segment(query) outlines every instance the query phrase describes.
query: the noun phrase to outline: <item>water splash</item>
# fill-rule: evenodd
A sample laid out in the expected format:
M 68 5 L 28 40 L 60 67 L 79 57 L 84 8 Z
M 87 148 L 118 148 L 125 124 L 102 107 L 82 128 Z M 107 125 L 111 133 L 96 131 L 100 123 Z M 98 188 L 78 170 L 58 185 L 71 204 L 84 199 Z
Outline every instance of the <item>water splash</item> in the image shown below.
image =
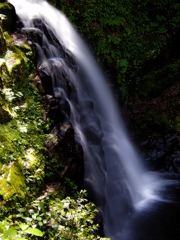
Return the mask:
M 34 41 L 37 52 L 38 67 L 46 73 L 51 76 L 54 95 L 61 101 L 67 102 L 71 110 L 71 114 L 70 118 L 76 133 L 76 138 L 82 145 L 84 151 L 85 165 L 85 173 L 84 182 L 85 186 L 88 190 L 90 197 L 96 204 L 103 217 L 105 235 L 114 239 L 134 239 L 126 233 L 129 226 L 124 225 L 125 220 L 129 215 L 133 207 L 137 213 L 156 201 L 162 201 L 162 195 L 158 191 L 164 186 L 171 185 L 168 180 L 164 181 L 156 174 L 147 174 L 145 169 L 142 164 L 140 158 L 136 152 L 129 139 L 122 122 L 118 107 L 108 87 L 105 82 L 104 77 L 91 54 L 80 37 L 76 32 L 66 17 L 60 12 L 43 0 L 8 0 L 15 6 L 16 10 L 24 25 L 23 31 L 34 36 L 41 39 L 41 47 L 38 41 Z M 136 240 L 142 239 L 138 236 Z

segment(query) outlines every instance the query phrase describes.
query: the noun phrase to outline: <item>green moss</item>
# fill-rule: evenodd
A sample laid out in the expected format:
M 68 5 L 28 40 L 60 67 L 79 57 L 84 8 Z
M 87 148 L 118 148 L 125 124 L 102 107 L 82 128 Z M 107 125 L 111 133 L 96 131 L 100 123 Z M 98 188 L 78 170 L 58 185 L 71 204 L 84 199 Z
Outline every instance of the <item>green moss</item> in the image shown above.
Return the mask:
M 10 85 L 18 80 L 20 82 L 24 82 L 25 78 L 26 80 L 25 69 L 25 61 L 27 61 L 27 57 L 25 55 L 20 49 L 15 46 L 11 47 L 12 50 L 7 50 L 5 55 L 4 57 L 5 61 L 1 60 L 0 71 L 0 77 L 2 78 L 3 88 L 6 88 L 10 86 Z
M 3 108 L 5 107 L 0 104 L 0 124 L 7 122 L 9 122 L 12 118 L 8 111 L 5 110 L 7 109 Z
M 9 72 L 7 67 L 6 62 L 4 59 L 0 58 L 0 72 L 1 84 L 1 88 L 8 88 L 9 86 L 10 81 L 10 77 Z
M 5 39 L 2 33 L 2 29 L 1 18 L 0 19 L 0 56 L 4 56 L 4 55 L 6 51 L 6 44 Z
M 21 57 L 12 51 L 8 50 L 6 53 L 5 57 L 4 57 L 6 61 L 6 63 L 9 73 L 11 73 L 13 68 L 20 64 L 21 64 Z
M 17 196 L 21 198 L 24 198 L 25 196 L 23 190 L 24 189 L 26 185 L 25 186 L 24 178 L 21 171 L 20 172 L 20 168 L 17 163 L 13 162 L 8 165 L 8 166 L 4 164 L 3 166 L 1 163 L 1 167 L 0 171 L 1 175 L 0 180 L 0 195 L 2 195 L 4 200 L 7 200 L 15 194 Z
M 28 55 L 32 55 L 32 51 L 31 47 L 25 44 L 20 45 L 18 46 L 21 50 L 23 53 L 27 54 L 28 52 Z
M 5 39 L 7 44 L 9 44 L 13 42 L 13 40 L 8 33 L 9 32 L 4 32 L 3 35 Z

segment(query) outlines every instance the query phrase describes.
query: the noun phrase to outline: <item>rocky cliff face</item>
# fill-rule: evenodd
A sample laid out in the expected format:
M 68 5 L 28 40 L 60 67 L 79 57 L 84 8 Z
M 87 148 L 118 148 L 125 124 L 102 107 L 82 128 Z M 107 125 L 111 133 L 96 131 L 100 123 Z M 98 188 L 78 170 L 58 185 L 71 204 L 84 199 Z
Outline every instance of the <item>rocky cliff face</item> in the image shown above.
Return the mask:
M 49 76 L 42 70 L 37 71 L 34 67 L 33 46 L 32 42 L 22 33 L 20 29 L 15 28 L 16 17 L 14 9 L 12 5 L 8 3 L 0 3 L 0 10 L 0 46 L 0 122 L 0 195 L 1 203 L 4 205 L 12 199 L 26 199 L 29 193 L 35 194 L 43 189 L 50 192 L 54 191 L 59 193 L 62 197 L 68 192 L 70 193 L 78 189 L 72 189 L 72 182 L 82 188 L 83 184 L 83 152 L 81 147 L 75 140 L 74 135 L 74 131 L 69 121 L 65 121 L 63 117 L 62 106 L 57 98 L 52 93 L 47 91 L 50 78 L 46 81 Z
M 179 116 L 180 102 L 180 85 L 178 84 L 171 86 L 165 90 L 157 97 L 150 100 L 141 100 L 134 98 L 129 98 L 126 102 L 123 109 L 124 114 L 126 119 L 128 119 L 127 124 L 130 128 L 131 134 L 132 136 L 139 146 L 139 148 L 142 153 L 143 157 L 152 170 L 156 170 L 179 173 L 180 163 L 179 155 L 180 145 L 179 139 L 180 133 L 180 120 Z

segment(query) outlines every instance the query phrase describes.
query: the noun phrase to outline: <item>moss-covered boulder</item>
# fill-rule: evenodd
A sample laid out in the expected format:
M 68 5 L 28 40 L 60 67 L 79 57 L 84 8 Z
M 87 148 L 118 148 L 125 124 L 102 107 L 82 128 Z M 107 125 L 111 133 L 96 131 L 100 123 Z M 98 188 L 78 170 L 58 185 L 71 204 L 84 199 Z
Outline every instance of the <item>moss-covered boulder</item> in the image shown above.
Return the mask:
M 25 63 L 26 57 L 22 51 L 18 49 L 18 51 L 14 52 L 16 51 L 8 50 L 6 53 L 5 57 L 4 57 L 6 61 L 6 65 L 9 73 L 9 77 L 8 78 L 9 84 L 14 83 L 16 81 L 22 82 L 25 78 Z M 4 78 L 4 83 L 7 84 L 7 82 Z M 15 47 L 13 50 L 16 49 Z M 2 74 L 4 75 L 3 71 Z
M 1 45 L 5 47 L 2 48 L 0 47 L 2 55 L 1 54 L 0 63 L 0 93 L 1 91 L 0 100 L 0 123 L 3 123 L 10 120 L 11 119 L 10 112 L 11 107 L 8 103 L 7 100 L 9 100 L 8 92 L 9 92 L 7 89 L 11 88 L 12 84 L 18 82 L 19 84 L 23 84 L 25 80 L 29 70 L 32 66 L 28 63 L 31 62 L 32 64 L 32 51 L 30 46 L 27 42 L 27 39 L 25 40 L 24 36 L 19 34 L 19 37 L 15 37 L 17 35 L 13 35 L 14 39 L 12 39 L 10 35 L 6 32 L 3 32 L 1 27 L 0 29 L 1 39 Z
M 3 105 L 0 104 L 0 124 L 10 121 L 12 118 L 10 114 Z
M 1 16 L 4 15 L 5 17 L 4 16 L 2 20 L 3 28 L 4 30 L 10 32 L 11 32 L 15 30 L 16 18 L 15 8 L 14 7 L 11 3 L 6 2 L 4 3 L 0 3 L 0 12 Z
M 23 198 L 25 197 L 23 190 L 25 186 L 24 178 L 23 177 L 22 173 L 18 164 L 14 162 L 11 162 L 8 166 L 4 164 L 0 163 L 0 175 L 1 173 L 0 180 L 0 195 L 3 196 L 3 199 L 6 200 L 13 196 L 14 194 L 18 197 Z
M 30 43 L 25 37 L 24 34 L 16 33 L 11 34 L 7 32 L 8 28 L 0 27 L 0 49 L 1 53 L 0 58 L 0 198 L 6 202 L 12 199 L 13 200 L 15 196 L 22 200 L 25 196 L 23 191 L 27 183 L 31 182 L 31 191 L 33 186 L 35 190 L 38 185 L 42 184 L 44 173 L 44 159 L 42 150 L 44 143 L 44 132 L 38 127 L 44 124 L 42 123 L 41 116 L 42 112 L 39 105 L 35 101 L 39 101 L 39 97 L 32 88 L 29 83 L 29 75 L 32 70 L 34 71 L 33 59 L 33 55 Z M 9 20 L 8 12 L 5 11 L 10 5 L 6 3 L 4 4 L 0 4 L 0 14 L 4 10 L 3 14 L 6 14 Z M 4 15 L 2 19 L 6 19 Z M 6 24 L 3 21 L 3 26 Z M 35 118 L 32 116 L 36 114 Z M 13 23 L 9 23 L 9 26 Z
M 2 26 L 1 19 L 2 19 L 0 15 L 0 56 L 3 56 L 5 54 L 6 50 L 6 44 L 5 39 L 2 32 Z
M 0 59 L 0 123 L 9 122 L 7 121 L 11 120 L 11 117 L 8 111 L 7 112 L 8 105 L 6 104 L 5 95 L 4 95 L 2 90 L 4 86 L 8 86 L 8 83 L 9 75 L 5 60 L 1 58 Z
M 1 77 L 0 85 L 1 89 L 9 87 L 9 83 L 10 77 L 8 69 L 6 63 L 5 59 L 1 58 L 0 59 L 0 79 Z

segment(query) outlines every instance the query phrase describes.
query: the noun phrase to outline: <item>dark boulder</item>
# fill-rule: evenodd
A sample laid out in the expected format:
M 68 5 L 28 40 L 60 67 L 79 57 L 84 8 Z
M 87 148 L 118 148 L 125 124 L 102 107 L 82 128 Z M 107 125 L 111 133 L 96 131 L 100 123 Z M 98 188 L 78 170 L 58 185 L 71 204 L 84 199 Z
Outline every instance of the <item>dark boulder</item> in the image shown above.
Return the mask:
M 16 27 L 16 21 L 17 17 L 15 12 L 15 8 L 14 7 L 11 3 L 7 2 L 1 0 L 0 3 L 0 14 L 3 14 L 4 16 L 3 21 L 2 19 L 3 29 L 6 31 L 11 32 L 15 31 Z

